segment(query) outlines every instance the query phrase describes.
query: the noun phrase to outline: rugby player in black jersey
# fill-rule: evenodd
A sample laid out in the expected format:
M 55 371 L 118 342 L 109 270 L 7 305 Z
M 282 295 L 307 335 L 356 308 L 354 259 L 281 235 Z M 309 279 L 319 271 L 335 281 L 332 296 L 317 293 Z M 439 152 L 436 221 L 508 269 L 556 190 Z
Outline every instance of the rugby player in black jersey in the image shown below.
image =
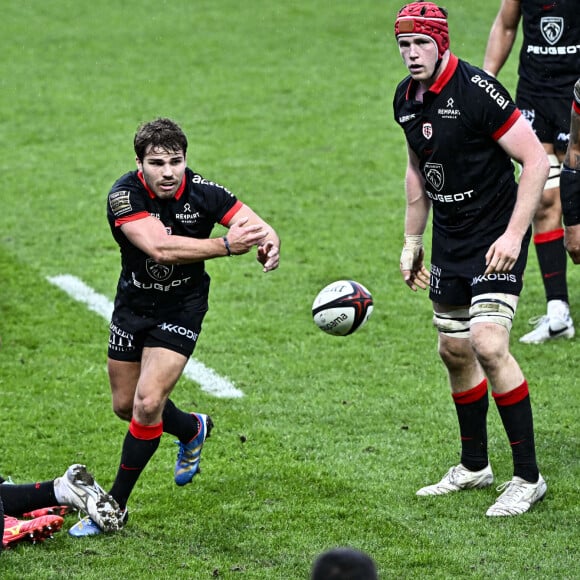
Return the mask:
M 113 237 L 120 247 L 122 264 L 110 329 L 108 368 L 114 411 L 119 417 L 130 422 L 123 444 L 118 472 L 110 492 L 126 515 L 127 500 L 141 473 L 156 450 L 163 431 L 178 438 L 179 448 L 174 478 L 177 485 L 187 485 L 198 472 L 202 447 L 213 426 L 211 418 L 206 414 L 185 412 L 176 407 L 169 397 L 195 347 L 208 306 L 209 278 L 204 266 L 204 260 L 245 254 L 255 247 L 264 273 L 278 268 L 280 240 L 274 229 L 224 187 L 202 177 L 187 166 L 187 139 L 181 128 L 171 120 L 162 118 L 143 124 L 134 137 L 137 169 L 122 176 L 113 186 L 108 196 L 108 218 Z M 90 518 L 86 518 L 68 531 L 73 536 L 86 536 L 101 533 Z M 216 223 L 228 228 L 227 236 L 210 237 Z
M 551 168 L 533 223 L 534 243 L 544 287 L 547 304 L 547 314 L 530 318 L 530 324 L 535 327 L 519 339 L 522 343 L 537 344 L 560 338 L 573 338 L 575 331 L 570 313 L 567 278 L 567 262 L 560 195 L 561 168 L 569 137 L 570 113 L 570 97 L 575 81 L 580 75 L 580 3 L 576 0 L 503 0 L 490 31 L 483 66 L 486 71 L 497 77 L 512 50 L 520 22 L 522 26 L 523 40 L 519 55 L 519 62 L 516 104 L 530 123 L 549 157 Z
M 410 74 L 397 87 L 394 99 L 395 119 L 404 130 L 407 146 L 405 239 L 400 266 L 405 283 L 413 290 L 429 288 L 439 340 L 439 354 L 446 367 L 458 419 L 461 441 L 461 463 L 451 468 L 438 483 L 421 488 L 416 495 L 429 496 L 492 485 L 494 478 L 489 462 L 487 444 L 488 381 L 512 450 L 513 478 L 501 486 L 503 492 L 487 511 L 487 516 L 511 516 L 524 513 L 546 494 L 546 484 L 539 472 L 536 458 L 532 412 L 527 380 L 509 349 L 509 336 L 520 292 L 531 232 L 530 225 L 549 171 L 549 162 L 537 137 L 506 91 L 494 78 L 450 53 L 447 11 L 430 2 L 414 2 L 403 7 L 395 20 L 395 34 L 403 61 Z M 425 267 L 422 237 L 432 208 L 432 250 L 430 271 Z M 523 166 L 519 184 L 515 180 L 512 157 Z
M 561 187 L 560 191 L 561 195 L 563 217 L 565 228 L 565 242 L 567 251 L 575 264 L 580 264 L 580 77 L 575 83 L 571 114 L 570 129 L 570 138 L 562 170 Z

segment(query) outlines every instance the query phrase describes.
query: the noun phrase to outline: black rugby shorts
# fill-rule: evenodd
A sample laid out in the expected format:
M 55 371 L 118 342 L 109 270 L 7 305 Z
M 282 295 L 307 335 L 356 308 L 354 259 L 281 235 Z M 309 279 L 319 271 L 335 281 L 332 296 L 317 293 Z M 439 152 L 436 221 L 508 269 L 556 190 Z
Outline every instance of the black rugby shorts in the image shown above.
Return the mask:
M 516 104 L 524 116 L 531 124 L 533 129 L 541 143 L 553 144 L 555 151 L 565 152 L 569 141 L 571 98 L 564 99 L 560 98 L 538 98 L 534 95 L 517 91 Z
M 491 244 L 498 236 L 484 240 L 456 240 L 434 236 L 431 259 L 430 278 L 430 299 L 435 302 L 452 306 L 469 306 L 474 296 L 489 293 L 505 293 L 519 296 L 523 286 L 523 277 L 528 255 L 528 250 L 531 234 L 531 228 L 524 237 L 520 254 L 514 266 L 510 272 L 485 275 L 485 256 Z
M 202 323 L 208 308 L 207 296 L 203 296 L 170 308 L 159 309 L 154 315 L 136 313 L 129 306 L 121 304 L 115 307 L 110 325 L 108 356 L 115 360 L 133 362 L 140 361 L 142 352 L 144 347 L 162 347 L 189 357 L 193 352 L 202 327 Z

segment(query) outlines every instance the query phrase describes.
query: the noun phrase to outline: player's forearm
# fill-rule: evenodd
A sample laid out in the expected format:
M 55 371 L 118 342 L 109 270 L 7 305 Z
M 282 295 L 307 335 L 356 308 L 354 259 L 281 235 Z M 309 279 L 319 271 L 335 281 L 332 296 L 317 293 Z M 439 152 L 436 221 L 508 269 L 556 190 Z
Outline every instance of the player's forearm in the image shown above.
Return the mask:
M 514 44 L 516 35 L 516 30 L 506 29 L 502 27 L 494 25 L 490 33 L 483 63 L 483 69 L 494 76 L 497 76 L 507 60 Z
M 404 233 L 407 235 L 422 235 L 425 231 L 431 206 L 430 201 L 422 191 L 413 193 L 407 192 L 407 202 L 405 218 L 405 228 Z
M 576 147 L 571 146 L 568 148 L 564 162 L 564 165 L 571 169 L 576 170 L 576 171 L 580 170 L 580 142 L 576 144 Z M 579 126 L 578 129 L 580 132 L 580 115 L 578 121 Z
M 175 264 L 192 263 L 231 255 L 231 249 L 229 252 L 226 242 L 223 237 L 204 239 L 191 238 L 180 236 L 167 236 L 165 239 L 156 244 L 146 253 L 154 260 L 159 263 L 168 265 Z
M 405 224 L 404 233 L 407 235 L 422 235 L 425 231 L 429 213 L 429 207 L 422 204 L 416 203 L 412 205 L 407 205 L 405 220 Z
M 517 201 L 508 226 L 507 231 L 513 233 L 521 238 L 523 238 L 531 223 L 539 205 L 541 197 L 549 171 L 549 163 L 546 158 L 542 158 L 532 165 L 524 166 L 519 182 L 518 188 Z
M 578 96 L 574 98 L 578 100 L 578 104 L 573 109 L 571 115 L 570 136 L 570 140 L 565 159 L 564 164 L 571 169 L 580 170 L 580 114 L 576 110 L 580 110 L 580 80 L 576 85 L 578 92 Z
M 413 165 L 409 165 L 407 171 L 405 179 L 406 205 L 405 228 L 405 234 L 410 235 L 419 235 L 424 233 L 431 206 L 431 202 L 426 195 L 422 177 Z
M 259 245 L 265 245 L 269 242 L 274 246 L 280 248 L 281 241 L 275 230 L 265 222 L 263 222 L 266 235 L 263 242 Z

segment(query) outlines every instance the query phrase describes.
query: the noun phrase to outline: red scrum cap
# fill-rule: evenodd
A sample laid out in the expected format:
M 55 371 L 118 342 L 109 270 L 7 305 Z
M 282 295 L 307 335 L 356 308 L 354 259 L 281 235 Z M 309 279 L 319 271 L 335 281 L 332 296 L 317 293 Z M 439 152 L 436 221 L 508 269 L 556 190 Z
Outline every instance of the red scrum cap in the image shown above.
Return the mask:
M 406 5 L 399 11 L 395 24 L 395 37 L 410 35 L 423 35 L 428 37 L 434 41 L 438 49 L 438 57 L 441 58 L 443 54 L 449 47 L 450 43 L 447 18 L 447 10 L 431 2 L 416 1 Z

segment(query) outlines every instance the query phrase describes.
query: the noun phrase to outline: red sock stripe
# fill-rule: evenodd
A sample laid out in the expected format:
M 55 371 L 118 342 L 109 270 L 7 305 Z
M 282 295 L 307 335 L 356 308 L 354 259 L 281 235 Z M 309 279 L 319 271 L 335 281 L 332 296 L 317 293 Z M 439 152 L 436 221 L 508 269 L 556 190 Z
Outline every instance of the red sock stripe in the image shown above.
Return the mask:
M 155 425 L 143 425 L 139 423 L 133 418 L 130 423 L 129 430 L 130 432 L 135 438 L 143 440 L 150 440 L 161 437 L 163 430 L 163 421 Z
M 452 395 L 454 402 L 461 405 L 468 404 L 475 402 L 479 400 L 485 396 L 487 392 L 487 380 L 485 377 L 479 384 L 472 388 L 464 392 L 452 393 Z
M 493 398 L 498 406 L 507 406 L 517 404 L 529 395 L 528 383 L 524 380 L 522 384 L 514 389 L 506 393 L 492 393 Z
M 561 240 L 564 236 L 564 228 L 560 228 L 555 230 L 543 233 L 535 234 L 533 238 L 534 244 L 538 244 L 547 243 L 553 241 Z

